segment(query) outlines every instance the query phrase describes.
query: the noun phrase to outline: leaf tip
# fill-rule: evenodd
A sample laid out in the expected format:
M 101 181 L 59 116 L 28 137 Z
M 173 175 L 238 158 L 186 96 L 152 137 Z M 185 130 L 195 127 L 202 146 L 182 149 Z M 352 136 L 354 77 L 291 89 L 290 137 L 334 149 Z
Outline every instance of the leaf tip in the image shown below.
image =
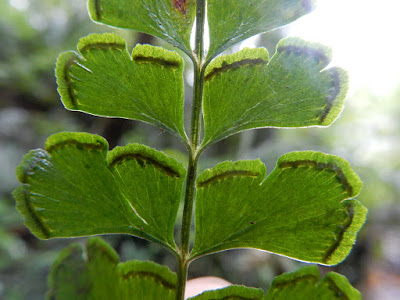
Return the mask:
M 128 160 L 135 160 L 142 168 L 146 168 L 148 164 L 157 170 L 161 171 L 169 177 L 176 178 L 183 181 L 186 171 L 182 164 L 178 162 L 174 159 L 168 156 L 149 147 L 143 145 L 137 144 L 130 144 L 123 147 L 117 147 L 108 153 L 107 158 L 107 165 L 110 167 L 116 167 L 118 164 L 123 163 Z
M 197 180 L 197 188 L 204 188 L 212 184 L 219 182 L 228 178 L 239 177 L 251 177 L 255 178 L 261 182 L 264 178 L 266 173 L 266 168 L 260 159 L 255 160 L 246 160 L 234 162 L 230 161 L 223 162 L 218 164 L 214 167 L 206 170 L 201 174 Z
M 324 171 L 332 172 L 335 176 L 336 179 L 340 184 L 347 195 L 346 199 L 354 197 L 360 193 L 362 186 L 362 181 L 352 169 L 348 161 L 335 155 L 329 155 L 322 152 L 312 151 L 300 151 L 298 152 L 294 151 L 286 154 L 280 157 L 277 163 L 278 167 L 282 169 L 289 168 L 310 167 Z
M 101 238 L 99 237 L 92 237 L 87 240 L 86 247 L 87 254 L 88 260 L 90 260 L 100 256 L 107 259 L 110 263 L 116 266 L 119 262 L 119 258 L 117 252 L 107 243 Z
M 84 55 L 88 51 L 95 49 L 111 49 L 126 50 L 126 43 L 124 39 L 120 36 L 116 34 L 112 33 L 93 33 L 95 34 L 90 34 L 80 39 L 78 43 L 78 49 L 80 53 Z
M 60 96 L 63 104 L 67 109 L 76 110 L 78 105 L 76 100 L 75 93 L 73 87 L 73 79 L 69 76 L 70 69 L 79 58 L 74 52 L 65 52 L 60 54 L 57 60 L 56 65 L 55 73 L 57 81 L 58 88 L 57 89 Z
M 335 265 L 343 261 L 349 254 L 356 240 L 357 235 L 363 226 L 365 222 L 368 211 L 366 207 L 359 202 L 355 200 L 348 200 L 343 203 L 346 216 L 341 224 L 337 225 L 337 229 L 335 234 L 335 238 L 333 242 L 326 251 L 323 256 L 323 263 L 327 265 Z
M 312 59 L 316 65 L 320 66 L 320 69 L 322 69 L 328 65 L 331 61 L 332 57 L 332 52 L 331 48 L 321 44 L 308 41 L 302 39 L 297 37 L 288 37 L 282 39 L 278 44 L 276 49 L 278 53 L 290 55 L 301 56 L 305 59 Z
M 326 100 L 326 104 L 324 109 L 320 116 L 320 121 L 322 125 L 326 126 L 332 124 L 338 117 L 342 111 L 343 107 L 344 100 L 347 94 L 348 88 L 348 75 L 346 71 L 338 67 L 333 67 L 323 72 L 330 78 L 331 85 L 327 92 Z
M 90 18 L 94 21 L 101 21 L 102 9 L 100 2 L 100 0 L 89 0 L 88 3 L 88 9 Z
M 236 53 L 229 55 L 224 55 L 217 58 L 207 67 L 205 74 L 205 80 L 207 81 L 213 78 L 218 75 L 232 70 L 239 69 L 243 67 L 253 66 L 254 67 L 267 64 L 269 60 L 269 54 L 266 48 L 261 47 L 253 49 L 246 48 Z
M 183 65 L 183 60 L 181 56 L 175 51 L 170 51 L 161 47 L 157 47 L 149 45 L 145 45 L 137 44 L 132 52 L 132 60 L 138 63 L 152 63 L 163 67 L 170 68 L 178 68 L 182 69 Z
M 53 135 L 48 138 L 45 143 L 45 148 L 47 152 L 51 154 L 54 151 L 58 149 L 71 146 L 75 147 L 79 149 L 93 150 L 102 152 L 106 153 L 109 147 L 108 143 L 105 139 L 100 136 L 94 134 L 74 132 L 61 132 Z
M 30 196 L 30 192 L 27 186 L 21 186 L 14 190 L 12 194 L 16 202 L 16 208 L 21 214 L 24 218 L 24 223 L 30 230 L 34 235 L 40 239 L 48 239 L 51 237 L 50 228 L 43 221 L 39 216 L 37 212 L 36 208 L 32 202 Z

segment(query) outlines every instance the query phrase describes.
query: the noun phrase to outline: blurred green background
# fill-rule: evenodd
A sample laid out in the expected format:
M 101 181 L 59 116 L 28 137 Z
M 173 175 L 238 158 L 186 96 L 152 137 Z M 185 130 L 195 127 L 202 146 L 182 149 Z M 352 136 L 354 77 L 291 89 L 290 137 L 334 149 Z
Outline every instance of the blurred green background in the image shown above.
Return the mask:
M 126 38 L 130 50 L 137 42 L 161 45 L 172 48 L 159 40 L 136 32 L 114 29 L 93 23 L 88 17 L 85 0 L 1 0 L 0 5 L 0 231 L 0 299 L 14 300 L 25 299 L 33 300 L 42 299 L 46 291 L 46 279 L 50 266 L 61 249 L 75 240 L 65 239 L 42 241 L 31 235 L 17 211 L 10 192 L 19 184 L 15 177 L 15 168 L 30 149 L 42 147 L 47 136 L 60 131 L 84 131 L 103 135 L 109 142 L 111 147 L 132 142 L 144 143 L 184 161 L 185 149 L 172 135 L 151 126 L 133 121 L 95 117 L 77 112 L 69 112 L 64 109 L 57 94 L 54 73 L 55 60 L 60 52 L 75 49 L 79 38 L 89 33 L 111 31 L 116 32 Z M 277 158 L 287 152 L 297 150 L 317 150 L 341 156 L 348 160 L 364 182 L 364 188 L 359 198 L 369 209 L 368 219 L 351 254 L 345 262 L 335 267 L 320 267 L 323 272 L 333 270 L 345 275 L 364 295 L 364 299 L 396 299 L 400 292 L 400 86 L 382 95 L 375 94 L 367 88 L 352 91 L 347 100 L 346 108 L 339 119 L 329 128 L 296 129 L 288 130 L 263 129 L 241 133 L 216 144 L 205 153 L 201 161 L 201 168 L 205 169 L 223 160 L 252 159 L 260 157 L 270 172 L 274 167 Z M 273 277 L 280 273 L 297 269 L 302 263 L 254 250 L 238 250 L 224 252 L 202 258 L 192 264 L 190 270 L 190 278 L 207 275 L 221 276 L 229 281 L 267 289 Z M 122 260 L 133 259 L 152 260 L 169 266 L 174 270 L 174 258 L 161 248 L 145 241 L 125 236 L 105 237 L 118 252 Z M 256 45 L 267 47 L 271 55 L 278 40 L 287 34 L 283 28 L 253 40 Z M 186 97 L 186 109 L 190 109 L 191 81 L 190 64 L 187 60 Z M 83 244 L 86 239 L 76 239 Z

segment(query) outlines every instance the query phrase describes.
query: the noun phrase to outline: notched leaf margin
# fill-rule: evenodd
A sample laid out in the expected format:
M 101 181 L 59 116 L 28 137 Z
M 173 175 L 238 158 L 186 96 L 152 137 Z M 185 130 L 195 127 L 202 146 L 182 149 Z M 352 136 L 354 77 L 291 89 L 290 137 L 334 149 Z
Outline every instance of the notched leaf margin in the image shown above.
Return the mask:
M 334 234 L 333 243 L 327 249 L 323 255 L 320 264 L 333 265 L 339 263 L 347 256 L 355 241 L 358 233 L 366 219 L 367 209 L 357 200 L 351 199 L 360 193 L 362 185 L 361 180 L 351 168 L 350 164 L 345 160 L 336 156 L 314 151 L 289 152 L 278 159 L 276 167 L 271 174 L 265 177 L 266 173 L 265 165 L 259 160 L 253 160 L 232 162 L 228 161 L 218 164 L 214 167 L 206 170 L 199 175 L 196 184 L 199 189 L 204 189 L 211 185 L 227 179 L 231 179 L 235 177 L 254 177 L 257 182 L 261 185 L 276 173 L 280 173 L 289 168 L 293 169 L 300 168 L 314 168 L 318 170 L 331 172 L 335 174 L 335 178 L 342 187 L 347 196 L 342 201 L 346 215 L 342 223 L 337 225 L 337 230 Z M 200 253 L 194 253 L 193 258 L 207 254 L 208 250 Z M 250 222 L 252 226 L 255 223 Z
M 149 164 L 159 171 L 166 174 L 167 176 L 181 180 L 185 177 L 186 171 L 184 167 L 174 159 L 167 156 L 161 152 L 146 146 L 138 144 L 131 144 L 121 147 L 117 147 L 107 153 L 109 148 L 108 143 L 105 139 L 97 135 L 85 133 L 69 132 L 60 132 L 49 137 L 45 144 L 46 151 L 41 149 L 33 150 L 26 154 L 20 164 L 16 169 L 16 175 L 18 179 L 23 185 L 17 188 L 13 191 L 13 195 L 17 203 L 17 208 L 23 216 L 27 226 L 39 239 L 48 239 L 52 237 L 50 228 L 37 213 L 37 209 L 30 199 L 29 177 L 33 175 L 36 168 L 41 168 L 40 165 L 45 163 L 51 159 L 51 154 L 60 149 L 67 147 L 71 147 L 82 150 L 101 152 L 104 157 L 105 163 L 110 168 L 127 160 L 135 159 L 140 166 L 144 168 Z M 140 237 L 145 237 L 144 235 L 137 234 Z M 151 236 L 146 238 L 152 238 Z

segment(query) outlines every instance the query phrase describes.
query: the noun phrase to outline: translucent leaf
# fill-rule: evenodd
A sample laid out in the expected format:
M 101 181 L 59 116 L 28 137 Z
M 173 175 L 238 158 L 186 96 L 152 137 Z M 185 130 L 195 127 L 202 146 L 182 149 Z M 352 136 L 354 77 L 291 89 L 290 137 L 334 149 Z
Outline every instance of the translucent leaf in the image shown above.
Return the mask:
M 276 53 L 269 62 L 266 48 L 246 49 L 232 55 L 218 57 L 208 67 L 205 74 L 204 97 L 204 107 L 205 137 L 203 145 L 216 141 L 243 130 L 264 127 L 300 127 L 320 125 L 324 126 L 329 125 L 337 118 L 343 107 L 343 101 L 347 92 L 347 76 L 344 71 L 336 67 L 325 69 L 331 59 L 330 50 L 321 45 L 307 42 L 297 38 L 287 38 L 280 41 Z
M 351 285 L 345 277 L 339 274 L 331 272 L 325 275 L 321 281 L 318 268 L 315 266 L 310 266 L 291 273 L 286 273 L 275 278 L 265 296 L 263 299 L 268 300 L 277 300 L 306 299 L 310 300 L 325 299 L 331 300 L 338 299 L 342 299 L 361 300 L 361 294 L 353 287 Z
M 217 55 L 230 46 L 246 39 L 254 35 L 272 30 L 287 24 L 310 12 L 314 7 L 313 0 L 249 0 L 243 1 L 221 0 L 207 0 L 208 23 L 210 30 L 210 47 L 208 57 L 212 58 Z
M 215 252 L 233 248 L 256 248 L 304 261 L 330 265 L 339 263 L 348 255 L 356 238 L 357 233 L 365 221 L 366 209 L 357 200 L 347 200 L 359 194 L 362 183 L 346 161 L 338 157 L 318 152 L 307 151 L 288 153 L 280 158 L 274 171 L 264 180 L 266 172 L 264 164 L 259 160 L 221 163 L 211 169 L 204 171 L 197 180 L 196 217 L 196 234 L 192 258 Z
M 129 234 L 155 241 L 174 251 L 176 247 L 173 237 L 175 219 L 177 214 L 185 172 L 183 166 L 160 152 L 139 144 L 131 144 L 124 147 L 117 147 L 107 153 L 109 144 L 102 138 L 93 134 L 64 132 L 53 135 L 46 141 L 45 150 L 40 149 L 29 152 L 17 169 L 17 177 L 24 185 L 14 191 L 18 209 L 24 216 L 27 227 L 39 238 L 71 237 L 110 233 Z
M 89 10 L 91 18 L 95 21 L 112 26 L 137 30 L 161 38 L 188 53 L 190 50 L 190 36 L 195 16 L 195 0 L 137 0 L 133 1 L 129 0 L 89 0 Z
M 92 238 L 87 241 L 86 250 L 84 254 L 81 244 L 72 244 L 61 252 L 57 260 L 52 267 L 49 277 L 49 291 L 47 297 L 48 300 L 104 300 L 114 299 L 118 300 L 169 299 L 175 299 L 176 281 L 176 275 L 166 267 L 158 265 L 152 262 L 130 261 L 124 263 L 120 263 L 116 252 L 100 238 Z
M 62 102 L 67 109 L 81 111 L 96 115 L 140 120 L 166 129 L 185 139 L 183 123 L 183 62 L 181 57 L 175 52 L 148 45 L 138 45 L 134 48 L 131 57 L 127 51 L 125 41 L 117 35 L 108 33 L 104 34 L 93 34 L 83 38 L 79 42 L 78 47 L 80 54 L 73 52 L 67 52 L 60 55 L 57 62 L 56 72 L 58 87 Z

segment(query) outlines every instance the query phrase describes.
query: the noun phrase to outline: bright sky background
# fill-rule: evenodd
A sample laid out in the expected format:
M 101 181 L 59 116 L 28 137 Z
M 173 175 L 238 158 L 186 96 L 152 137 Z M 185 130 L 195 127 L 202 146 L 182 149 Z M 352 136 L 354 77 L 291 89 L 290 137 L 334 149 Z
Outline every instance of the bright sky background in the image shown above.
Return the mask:
M 390 92 L 400 81 L 400 0 L 319 0 L 317 8 L 314 12 L 293 23 L 289 29 L 289 34 L 301 37 L 305 39 L 322 43 L 332 47 L 333 51 L 333 64 L 345 68 L 350 74 L 350 87 L 352 92 L 363 87 L 369 87 L 371 91 L 379 95 L 383 95 Z

